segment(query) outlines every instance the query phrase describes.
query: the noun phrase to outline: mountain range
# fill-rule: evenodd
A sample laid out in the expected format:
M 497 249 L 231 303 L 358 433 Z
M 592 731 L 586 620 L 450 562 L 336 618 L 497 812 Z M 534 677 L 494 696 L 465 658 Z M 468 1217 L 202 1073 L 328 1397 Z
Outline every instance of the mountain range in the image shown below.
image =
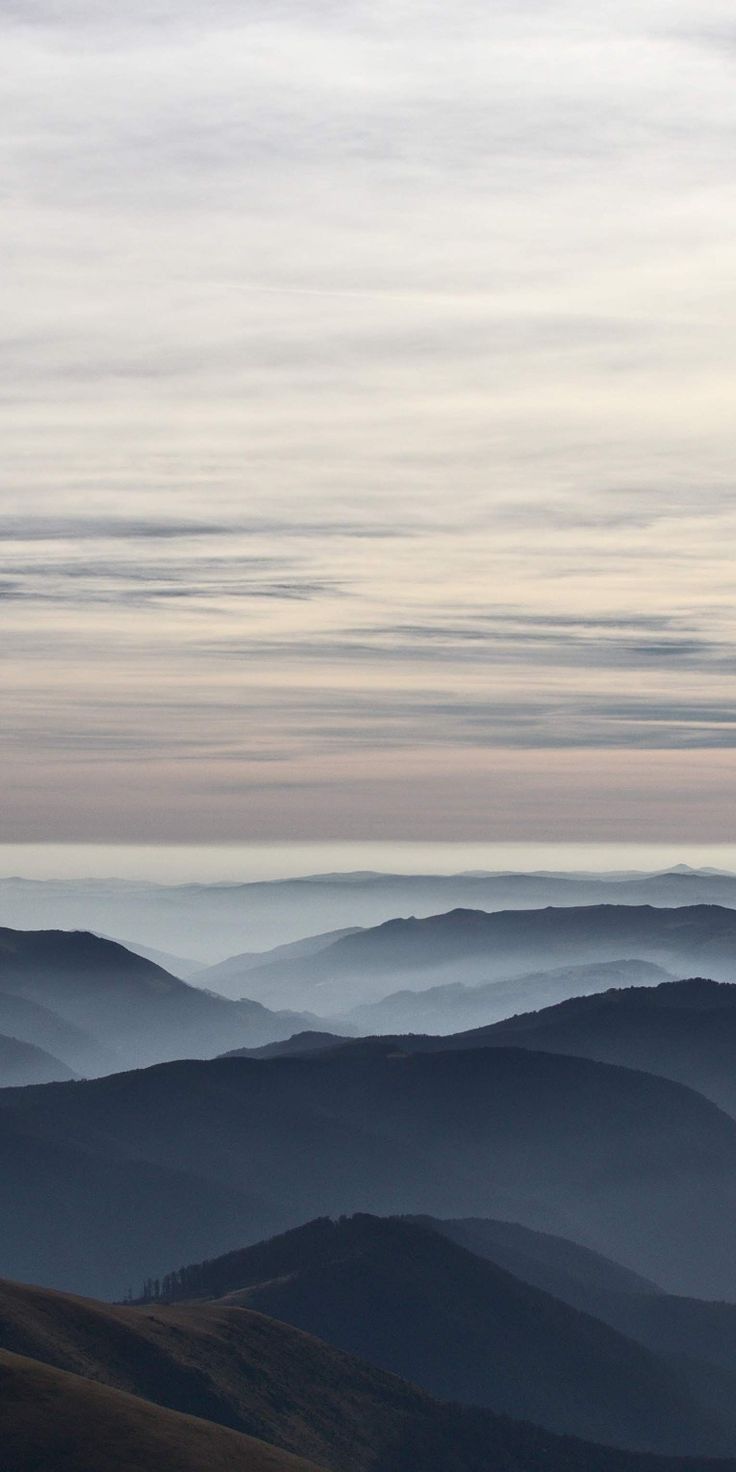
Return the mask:
M 715 1297 L 736 1295 L 736 1122 L 694 1091 L 667 1079 L 591 1060 L 502 1047 L 415 1052 L 390 1039 L 374 1039 L 297 1057 L 176 1062 L 90 1081 L 0 1091 L 0 1161 L 16 1210 L 0 1221 L 0 1259 L 11 1276 L 118 1297 L 146 1266 L 151 1273 L 280 1231 L 321 1213 L 363 1212 L 503 1217 L 574 1238 L 676 1292 Z M 131 1222 L 119 1214 L 125 1197 L 136 1202 Z M 52 1213 L 56 1224 L 52 1235 L 44 1226 Z
M 363 1215 L 334 1222 L 323 1218 L 272 1240 L 174 1275 L 180 1296 L 192 1293 L 251 1308 L 301 1329 L 422 1386 L 433 1395 L 535 1422 L 550 1430 L 642 1450 L 676 1453 L 724 1454 L 736 1450 L 735 1370 L 728 1397 L 721 1384 L 707 1402 L 702 1387 L 709 1367 L 700 1365 L 693 1373 L 530 1284 L 424 1225 Z
M 520 1009 L 534 1010 L 577 996 L 626 987 L 653 987 L 672 978 L 665 969 L 648 961 L 622 959 L 554 968 L 487 984 L 466 985 L 460 982 L 414 989 L 408 988 L 388 994 L 377 1001 L 356 1006 L 337 1019 L 338 1025 L 354 1027 L 367 1034 L 424 1032 L 435 1033 L 453 1033 L 462 1028 L 479 1027 L 512 1015 Z
M 354 1019 L 354 1009 L 403 989 L 416 990 L 455 982 L 467 986 L 514 980 L 550 970 L 632 960 L 652 963 L 672 976 L 705 975 L 729 981 L 736 973 L 736 912 L 715 905 L 657 909 L 647 906 L 589 906 L 489 913 L 479 910 L 456 910 L 422 919 L 400 918 L 344 936 L 311 955 L 272 961 L 247 971 L 248 995 L 272 1006 Z
M 564 1437 L 483 1410 L 440 1402 L 411 1384 L 273 1318 L 221 1303 L 136 1308 L 115 1306 L 0 1281 L 0 1434 L 4 1472 L 149 1472 L 199 1472 L 203 1466 L 221 1472 L 395 1472 L 647 1472 L 736 1472 L 736 1461 L 629 1453 Z
M 602 994 L 573 998 L 548 1008 L 507 1019 L 447 1040 L 450 1047 L 508 1046 L 586 1057 L 639 1069 L 686 1083 L 736 1116 L 736 985 L 695 978 L 651 987 L 609 990 Z
M 181 1056 L 208 1057 L 236 1044 L 254 1045 L 290 1035 L 298 1026 L 313 1025 L 315 1018 L 300 1014 L 276 1014 L 254 1001 L 232 1001 L 188 984 L 122 946 L 86 932 L 14 931 L 0 930 L 0 1028 L 19 1041 L 51 1052 L 57 1061 L 57 1078 L 75 1072 L 99 1074 Z M 0 1083 L 34 1082 L 31 1063 L 24 1078 L 12 1078 L 2 1071 L 4 1058 L 0 1053 Z
M 258 952 L 326 932 L 359 926 L 373 927 L 399 915 L 428 916 L 456 908 L 498 910 L 614 904 L 637 906 L 736 905 L 736 875 L 678 866 L 662 874 L 463 873 L 441 875 L 362 873 L 316 875 L 264 882 L 167 885 L 101 878 L 84 880 L 36 880 L 9 878 L 0 879 L 0 923 L 13 928 L 89 929 L 134 945 L 185 958 L 183 973 L 190 980 L 195 963 L 207 966 L 241 952 Z M 178 962 L 168 968 L 179 974 Z

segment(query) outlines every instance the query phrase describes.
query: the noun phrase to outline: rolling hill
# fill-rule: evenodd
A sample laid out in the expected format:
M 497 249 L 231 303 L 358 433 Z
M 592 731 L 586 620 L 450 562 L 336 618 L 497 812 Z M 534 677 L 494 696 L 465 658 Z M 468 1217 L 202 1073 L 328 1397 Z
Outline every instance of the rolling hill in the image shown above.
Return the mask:
M 536 1231 L 515 1222 L 478 1218 L 445 1220 L 426 1217 L 409 1219 L 440 1233 L 479 1256 L 485 1257 L 519 1278 L 586 1312 L 597 1314 L 601 1298 L 609 1296 L 617 1298 L 627 1295 L 657 1297 L 666 1296 L 656 1283 L 569 1239 Z
M 359 1216 L 334 1222 L 323 1218 L 272 1240 L 182 1272 L 164 1284 L 164 1292 L 223 1298 L 289 1323 L 422 1386 L 432 1394 L 538 1423 L 550 1430 L 635 1449 L 674 1453 L 727 1453 L 736 1449 L 736 1413 L 729 1415 L 732 1400 L 717 1409 L 700 1404 L 684 1372 L 601 1324 L 433 1231 L 410 1222 Z
M 59 1060 L 40 1048 L 28 1043 L 0 1033 L 0 1088 L 66 1081 L 74 1077 L 72 1070 Z
M 408 988 L 389 994 L 377 1001 L 353 1008 L 344 1019 L 365 1034 L 423 1033 L 446 1034 L 490 1024 L 521 1011 L 536 1010 L 576 996 L 632 986 L 653 987 L 673 979 L 667 971 L 651 962 L 624 959 L 556 968 L 501 981 L 471 986 L 458 982 L 416 990 Z
M 319 1472 L 313 1465 L 220 1426 L 153 1405 L 141 1399 L 23 1357 L 0 1351 L 0 1440 L 3 1472 L 124 1472 L 200 1472 L 204 1466 L 211 1472 Z
M 139 945 L 193 958 L 206 966 L 242 952 L 252 953 L 345 927 L 376 926 L 399 915 L 429 916 L 457 908 L 493 911 L 610 904 L 628 906 L 736 905 L 736 876 L 678 867 L 662 874 L 467 873 L 439 875 L 370 873 L 314 875 L 266 882 L 167 885 L 101 878 L 44 881 L 15 878 L 0 879 L 0 923 L 17 928 L 91 929 L 111 936 L 130 937 Z
M 565 1001 L 555 1006 L 512 1018 L 464 1035 L 463 1046 L 493 1045 L 514 1046 L 587 1057 L 643 1070 L 688 1084 L 732 1114 L 736 1114 L 736 986 L 697 978 L 646 988 L 629 988 Z M 461 1045 L 458 1037 L 450 1046 Z
M 438 1402 L 417 1388 L 289 1326 L 242 1308 L 218 1304 L 118 1307 L 0 1281 L 0 1436 L 10 1472 L 52 1468 L 73 1472 L 141 1472 L 150 1454 L 152 1467 L 172 1472 L 221 1465 L 216 1459 L 226 1446 L 233 1472 L 241 1466 L 235 1455 L 249 1453 L 248 1472 L 280 1472 L 294 1465 L 285 1454 L 296 1451 L 329 1472 L 505 1472 L 707 1472 L 736 1472 L 736 1462 L 628 1453 L 566 1438 L 483 1411 Z M 229 1428 L 224 1441 L 213 1436 L 214 1423 Z M 206 1418 L 195 1422 L 180 1412 L 185 1408 Z M 91 1450 L 92 1437 L 97 1439 L 96 1461 Z M 267 1448 L 275 1461 L 262 1462 Z
M 714 1381 L 718 1381 L 717 1366 L 736 1374 L 736 1303 L 716 1302 L 666 1294 L 651 1283 L 628 1272 L 618 1264 L 583 1249 L 579 1244 L 528 1230 L 515 1223 L 485 1220 L 443 1221 L 422 1218 L 423 1224 L 523 1279 L 620 1330 L 660 1354 L 705 1362 Z
M 127 1068 L 183 1056 L 208 1057 L 238 1043 L 251 1046 L 291 1034 L 300 1026 L 311 1025 L 314 1019 L 298 1015 L 278 1016 L 254 1001 L 233 1002 L 185 983 L 152 962 L 112 942 L 86 932 L 37 931 L 29 932 L 0 930 L 0 992 L 26 1005 L 24 1040 L 37 1044 L 37 1035 L 49 1035 L 49 1013 L 55 1017 L 57 1028 L 63 1026 L 86 1036 Z M 95 1062 L 93 1046 L 86 1051 L 88 1062 Z M 37 1022 L 39 1033 L 30 1036 Z
M 392 1040 L 380 1039 L 299 1057 L 178 1062 L 96 1080 L 0 1092 L 0 1146 L 7 1190 L 16 1194 L 17 1211 L 0 1222 L 0 1263 L 9 1275 L 120 1297 L 130 1282 L 124 1220 L 118 1219 L 126 1183 L 133 1171 L 137 1184 L 139 1276 L 279 1231 L 317 1215 L 356 1212 L 500 1217 L 573 1238 L 676 1292 L 709 1297 L 736 1297 L 736 1123 L 695 1092 L 669 1080 L 585 1059 L 498 1047 L 413 1053 Z M 171 1235 L 187 1226 L 199 1242 L 207 1229 L 212 1239 L 185 1255 L 171 1251 Z M 185 1203 L 175 1221 L 156 1189 L 157 1178 Z M 40 1235 L 34 1224 L 52 1215 L 56 1231 Z M 62 1181 L 67 1181 L 64 1212 L 55 1205 Z
M 422 919 L 398 919 L 342 937 L 313 956 L 270 963 L 249 971 L 249 995 L 273 1006 L 319 1011 L 322 1016 L 341 1014 L 402 989 L 420 990 L 432 986 L 459 982 L 465 986 L 519 978 L 538 971 L 621 961 L 621 957 L 651 962 L 675 976 L 699 974 L 729 980 L 736 974 L 736 913 L 715 905 L 656 910 L 649 906 L 601 905 L 490 913 L 460 909 Z

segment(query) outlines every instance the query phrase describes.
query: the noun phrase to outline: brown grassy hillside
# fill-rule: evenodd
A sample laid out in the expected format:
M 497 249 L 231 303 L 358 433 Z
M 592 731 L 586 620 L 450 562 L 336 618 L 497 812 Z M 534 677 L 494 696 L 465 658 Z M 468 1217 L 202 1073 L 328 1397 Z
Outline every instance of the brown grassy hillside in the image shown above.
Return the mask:
M 317 1472 L 313 1465 L 227 1429 L 153 1405 L 138 1398 L 23 1357 L 0 1350 L 0 1463 L 4 1472 L 122 1472 L 222 1472 Z

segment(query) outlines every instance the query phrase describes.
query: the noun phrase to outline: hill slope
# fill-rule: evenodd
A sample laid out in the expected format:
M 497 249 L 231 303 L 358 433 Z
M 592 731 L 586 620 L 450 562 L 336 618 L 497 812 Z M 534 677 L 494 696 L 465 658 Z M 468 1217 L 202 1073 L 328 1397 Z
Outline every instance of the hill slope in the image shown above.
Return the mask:
M 652 962 L 675 976 L 699 974 L 729 980 L 736 974 L 736 914 L 730 909 L 705 905 L 659 910 L 649 906 L 599 905 L 582 907 L 488 913 L 476 910 L 456 910 L 422 919 L 398 919 L 341 938 L 314 956 L 266 965 L 249 971 L 249 995 L 275 1006 L 314 1009 L 317 1005 L 322 1015 L 339 1013 L 403 987 L 415 989 L 451 982 L 470 984 L 507 980 L 537 971 L 615 961 L 625 957 Z
M 530 1231 L 514 1223 L 484 1220 L 446 1221 L 424 1219 L 427 1226 L 572 1305 L 603 1320 L 661 1355 L 688 1357 L 736 1373 L 736 1303 L 716 1302 L 665 1294 L 611 1261 L 588 1252 L 576 1243 Z
M 120 1296 L 131 1281 L 120 1273 L 117 1247 L 124 1244 L 122 1224 L 112 1215 L 114 1244 L 95 1239 L 96 1276 L 88 1278 L 90 1231 L 75 1213 L 91 1200 L 99 1223 L 110 1193 L 99 1189 L 99 1172 L 136 1169 L 185 1175 L 199 1210 L 218 1222 L 219 1250 L 325 1213 L 368 1212 L 502 1217 L 573 1238 L 678 1292 L 710 1297 L 736 1296 L 736 1123 L 699 1095 L 668 1080 L 584 1059 L 503 1048 L 413 1053 L 382 1039 L 372 1044 L 344 1044 L 327 1054 L 265 1060 L 235 1058 L 174 1063 L 93 1081 L 0 1092 L 0 1146 L 23 1132 L 45 1150 L 44 1166 L 30 1165 L 19 1142 L 8 1148 L 6 1185 L 20 1204 L 14 1216 L 0 1221 L 0 1260 L 11 1275 Z M 140 1255 L 138 1276 L 159 1270 L 163 1234 L 169 1243 L 173 1225 L 145 1193 L 140 1198 L 141 1219 L 150 1222 L 150 1256 Z M 75 1152 L 75 1184 L 64 1213 L 58 1213 L 55 1157 L 61 1149 Z M 43 1246 L 43 1263 L 33 1264 L 29 1241 L 39 1242 L 34 1219 L 54 1216 L 56 1231 Z M 232 1236 L 233 1212 L 244 1194 L 252 1204 L 241 1210 L 239 1231 Z M 107 1262 L 109 1275 L 103 1286 L 99 1274 Z
M 226 1290 L 227 1298 L 293 1324 L 420 1385 L 433 1394 L 541 1424 L 551 1430 L 646 1451 L 728 1453 L 736 1448 L 736 1415 L 727 1426 L 696 1401 L 684 1375 L 600 1323 L 532 1287 L 431 1230 L 409 1222 L 360 1216 L 334 1223 L 324 1219 L 215 1262 L 186 1270 L 176 1279 L 179 1293 Z
M 79 1394 L 73 1412 L 96 1427 L 102 1459 L 107 1438 L 116 1444 L 118 1431 L 85 1408 L 80 1372 L 113 1394 L 123 1391 L 144 1397 L 135 1408 L 149 1403 L 189 1409 L 287 1451 L 297 1450 L 331 1472 L 542 1472 L 705 1472 L 736 1472 L 736 1460 L 712 1462 L 615 1451 L 564 1438 L 487 1413 L 439 1403 L 415 1387 L 286 1325 L 241 1308 L 217 1304 L 141 1309 L 116 1307 L 0 1282 L 0 1345 L 17 1346 L 38 1358 L 19 1362 L 28 1367 L 30 1390 L 41 1416 L 24 1406 L 26 1425 L 37 1437 L 22 1448 L 41 1447 L 48 1417 L 39 1389 L 38 1360 L 76 1375 L 63 1377 L 62 1392 Z M 89 1472 L 138 1472 L 145 1463 L 96 1460 Z M 71 1447 L 80 1458 L 67 1472 L 86 1470 L 73 1420 L 69 1430 Z M 0 1411 L 0 1434 L 17 1423 L 11 1401 L 6 1397 L 4 1422 Z M 48 1455 L 39 1457 L 39 1468 L 65 1466 Z M 137 1457 L 144 1444 L 140 1423 L 134 1424 Z M 31 1458 L 11 1466 L 13 1472 L 30 1472 Z M 190 1462 L 173 1463 L 172 1472 L 188 1472 Z M 15 1359 L 4 1349 L 0 1362 Z M 169 1472 L 164 1459 L 153 1464 Z M 214 1465 L 205 1457 L 198 1466 Z
M 41 1048 L 11 1036 L 0 1033 L 0 1088 L 68 1081 L 74 1077 L 72 1070 L 65 1064 Z
M 39 931 L 29 932 L 2 930 L 0 934 L 0 990 L 55 1014 L 68 1025 L 92 1035 L 103 1047 L 111 1048 L 127 1067 L 183 1056 L 210 1056 L 237 1044 L 253 1046 L 283 1037 L 314 1020 L 300 1016 L 278 1017 L 255 1001 L 234 1002 L 201 990 L 173 976 L 149 960 L 114 942 L 86 932 Z M 27 1039 L 36 1044 L 36 1035 Z
M 608 991 L 601 995 L 576 998 L 537 1012 L 514 1017 L 466 1035 L 464 1046 L 474 1047 L 480 1043 L 504 1046 L 516 1046 L 593 1058 L 669 1077 L 692 1086 L 731 1113 L 736 1113 L 736 986 L 698 978 L 654 987 Z
M 667 971 L 651 962 L 624 959 L 556 968 L 501 981 L 471 985 L 456 982 L 414 990 L 410 988 L 388 994 L 379 1000 L 351 1009 L 345 1019 L 364 1033 L 377 1034 L 412 1032 L 447 1034 L 493 1023 L 519 1012 L 550 1006 L 569 998 L 624 987 L 652 987 L 673 979 Z
M 49 1281 L 61 1287 L 84 1287 L 88 1292 L 121 1295 L 139 1280 L 143 1263 L 155 1274 L 174 1262 L 212 1250 L 215 1241 L 222 1252 L 249 1237 L 256 1238 L 283 1225 L 289 1218 L 249 1192 L 171 1165 L 165 1160 L 147 1161 L 132 1141 L 128 1151 L 109 1148 L 101 1124 L 96 1146 L 24 1125 L 23 1118 L 3 1113 L 0 1119 L 0 1176 L 5 1200 L 13 1207 L 0 1213 L 0 1264 L 23 1281 Z M 80 1088 L 75 1084 L 50 1087 Z
M 311 1472 L 317 1472 L 313 1465 L 220 1426 L 158 1407 L 135 1397 L 22 1357 L 0 1351 L 0 1440 L 3 1472 L 32 1472 L 50 1469 L 56 1472 L 163 1472 L 240 1472 Z
M 447 1237 L 479 1256 L 484 1257 L 516 1276 L 573 1306 L 595 1315 L 602 1296 L 666 1297 L 658 1285 L 613 1261 L 569 1239 L 536 1231 L 515 1222 L 480 1218 L 442 1220 L 428 1217 L 412 1219 Z

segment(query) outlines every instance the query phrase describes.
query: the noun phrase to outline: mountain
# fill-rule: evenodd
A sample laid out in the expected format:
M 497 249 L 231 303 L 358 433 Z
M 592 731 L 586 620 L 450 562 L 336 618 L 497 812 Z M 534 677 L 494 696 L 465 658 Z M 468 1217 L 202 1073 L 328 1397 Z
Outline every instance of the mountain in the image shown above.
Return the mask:
M 606 1322 L 657 1353 L 679 1358 L 690 1368 L 696 1359 L 705 1364 L 712 1389 L 718 1383 L 718 1367 L 736 1374 L 736 1303 L 716 1302 L 665 1294 L 650 1282 L 628 1272 L 618 1264 L 583 1249 L 574 1242 L 531 1231 L 515 1223 L 484 1220 L 441 1221 L 424 1218 L 420 1222 L 537 1287 L 541 1287 L 567 1303 Z
M 685 1374 L 599 1322 L 535 1288 L 435 1232 L 409 1222 L 358 1216 L 335 1223 L 323 1218 L 268 1242 L 174 1275 L 178 1295 L 218 1296 L 282 1320 L 416 1383 L 434 1395 L 542 1424 L 547 1429 L 635 1449 L 672 1453 L 728 1454 L 736 1445 L 736 1417 L 704 1407 L 692 1393 Z
M 331 1472 L 576 1472 L 736 1472 L 736 1460 L 684 1459 L 627 1453 L 568 1439 L 479 1410 L 440 1403 L 414 1387 L 287 1325 L 241 1308 L 216 1304 L 138 1309 L 118 1307 L 0 1282 L 0 1345 L 22 1345 L 26 1356 L 0 1349 L 0 1431 L 4 1471 L 139 1472 L 150 1464 L 158 1472 L 193 1472 L 205 1466 L 237 1472 L 239 1451 L 248 1444 L 247 1472 L 283 1472 L 296 1466 L 286 1455 L 295 1450 Z M 213 1436 L 213 1421 L 229 1428 L 223 1441 Z M 196 1422 L 180 1413 L 185 1406 L 205 1418 Z M 215 1460 L 224 1445 L 231 1461 Z M 263 1463 L 266 1442 L 275 1461 Z
M 334 1033 L 310 1030 L 292 1035 L 289 1039 L 281 1040 L 252 1049 L 238 1049 L 232 1050 L 221 1056 L 230 1057 L 266 1058 L 295 1056 L 319 1052 L 348 1040 L 342 1035 Z
M 36 1046 L 58 1058 L 75 1073 L 90 1076 L 119 1071 L 123 1066 L 121 1057 L 109 1046 L 105 1046 L 81 1028 L 67 1021 L 50 1009 L 26 997 L 0 990 L 0 1030 L 22 1041 Z
M 522 1010 L 527 1011 L 562 1001 L 572 996 L 587 995 L 615 988 L 655 986 L 673 978 L 661 967 L 645 961 L 623 959 L 614 961 L 556 968 L 490 984 L 467 986 L 459 982 L 417 990 L 407 989 L 389 994 L 378 1001 L 359 1006 L 348 1012 L 344 1020 L 366 1033 L 376 1034 L 409 1032 L 450 1033 L 466 1028 L 486 1025 Z
M 359 927 L 348 927 L 318 935 L 311 936 L 281 945 L 264 952 L 245 952 L 198 971 L 197 980 L 199 985 L 211 987 L 216 991 L 232 997 L 239 997 L 248 984 L 247 979 L 250 971 L 266 965 L 283 961 L 303 959 L 320 953 L 336 941 L 358 932 Z
M 140 944 L 136 941 L 128 939 L 122 939 L 118 936 L 100 936 L 101 939 L 106 939 L 123 946 L 127 950 L 152 962 L 177 978 L 190 981 L 203 969 L 200 963 L 177 955 Z
M 521 1279 L 586 1312 L 597 1314 L 603 1296 L 666 1297 L 658 1285 L 616 1262 L 569 1239 L 536 1231 L 515 1222 L 479 1218 L 442 1220 L 427 1217 L 410 1219 L 445 1236 L 479 1256 L 484 1257 Z
M 338 940 L 314 956 L 257 967 L 249 972 L 249 993 L 272 1006 L 317 1010 L 323 1015 L 334 1015 L 402 988 L 421 989 L 434 984 L 504 981 L 539 970 L 612 961 L 625 957 L 652 962 L 675 975 L 708 975 L 727 980 L 736 975 L 736 913 L 713 905 L 658 910 L 648 906 L 609 905 L 490 913 L 460 909 L 422 919 L 396 919 Z
M 0 934 L 0 990 L 56 1014 L 66 1024 L 91 1035 L 106 1049 L 113 1048 L 125 1067 L 189 1055 L 202 1057 L 217 1053 L 238 1043 L 252 1046 L 290 1034 L 315 1020 L 302 1014 L 278 1016 L 254 1001 L 233 1002 L 187 984 L 146 959 L 117 944 L 86 932 L 37 931 L 29 932 L 2 930 Z
M 216 1241 L 219 1252 L 285 1225 L 290 1217 L 253 1193 L 169 1164 L 164 1156 L 153 1162 L 133 1137 L 124 1148 L 113 1148 L 101 1118 L 97 1139 L 93 1120 L 85 1142 L 63 1137 L 63 1130 L 43 1129 L 8 1112 L 0 1111 L 0 1173 L 5 1201 L 13 1206 L 0 1215 L 0 1264 L 23 1281 L 46 1281 L 103 1295 L 122 1294 L 139 1280 L 144 1263 L 154 1273 L 164 1271 L 169 1264 L 209 1252 Z M 84 1089 L 83 1083 L 48 1087 Z M 30 1092 L 23 1087 L 15 1098 Z
M 75 1076 L 65 1064 L 42 1049 L 15 1038 L 0 1034 L 0 1088 L 38 1084 L 69 1080 Z
M 19 878 L 0 879 L 0 923 L 16 928 L 91 929 L 106 935 L 135 937 L 136 944 L 192 958 L 206 966 L 242 952 L 252 953 L 330 931 L 357 926 L 373 927 L 399 915 L 429 916 L 459 907 L 492 911 L 609 904 L 632 906 L 736 905 L 736 875 L 670 871 L 663 874 L 621 874 L 617 875 L 532 873 L 405 875 L 372 873 L 317 875 L 265 882 L 167 885 L 109 879 L 39 881 Z
M 552 1007 L 508 1019 L 464 1035 L 462 1046 L 492 1045 L 521 1047 L 581 1056 L 640 1069 L 688 1084 L 729 1112 L 736 1115 L 736 986 L 696 978 L 647 988 L 630 988 L 569 1000 Z M 461 1045 L 461 1034 L 451 1045 Z
M 410 1052 L 400 1040 L 380 1039 L 295 1057 L 177 1062 L 102 1079 L 0 1092 L 0 1169 L 17 1209 L 0 1220 L 0 1260 L 6 1274 L 119 1297 L 128 1286 L 131 1245 L 125 1239 L 124 1189 L 135 1171 L 138 1272 L 158 1273 L 165 1248 L 166 1266 L 251 1241 L 318 1215 L 356 1213 L 502 1217 L 577 1240 L 675 1292 L 708 1297 L 736 1296 L 736 1122 L 692 1090 L 669 1080 L 585 1059 L 507 1048 Z M 170 1251 L 172 1233 L 203 1237 L 207 1220 L 212 1240 L 186 1255 Z M 159 1177 L 182 1202 L 176 1217 L 156 1186 Z M 52 1234 L 36 1225 L 54 1219 Z
M 154 1406 L 139 1398 L 19 1356 L 0 1352 L 0 1438 L 3 1472 L 33 1472 L 51 1469 L 55 1472 L 147 1472 L 219 1472 L 319 1472 L 310 1464 L 225 1428 Z

